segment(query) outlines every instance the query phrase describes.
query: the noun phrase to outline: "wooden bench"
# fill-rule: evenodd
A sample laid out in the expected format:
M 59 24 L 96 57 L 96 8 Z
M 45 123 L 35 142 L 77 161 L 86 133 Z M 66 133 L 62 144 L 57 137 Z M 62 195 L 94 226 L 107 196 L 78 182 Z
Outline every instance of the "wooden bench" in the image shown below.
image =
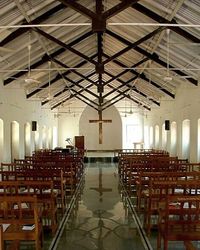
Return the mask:
M 12 241 L 10 246 L 14 246 L 17 242 L 24 241 L 35 241 L 35 250 L 40 250 L 42 246 L 43 240 L 42 226 L 40 220 L 37 202 L 37 197 L 33 196 L 15 196 L 15 199 L 11 196 L 0 196 L 0 224 L 8 225 L 7 229 L 2 232 L 3 242 L 8 241 Z M 34 225 L 34 228 L 31 230 L 25 230 L 24 225 Z
M 164 241 L 164 250 L 168 250 L 168 241 L 182 241 L 186 244 L 189 249 L 193 249 L 191 245 L 191 241 L 200 241 L 200 197 L 196 195 L 194 196 L 176 196 L 168 195 L 165 200 L 160 203 L 159 214 L 158 230 L 157 247 L 158 250 L 161 249 L 162 238 Z

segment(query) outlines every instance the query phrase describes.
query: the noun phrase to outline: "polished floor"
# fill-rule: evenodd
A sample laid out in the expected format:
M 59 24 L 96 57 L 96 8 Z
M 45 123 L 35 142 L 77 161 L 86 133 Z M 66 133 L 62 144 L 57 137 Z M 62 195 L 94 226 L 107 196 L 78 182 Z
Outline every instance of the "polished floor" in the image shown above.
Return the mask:
M 72 214 L 66 223 L 58 242 L 56 245 L 56 249 L 60 250 L 64 249 L 75 250 L 113 250 L 150 249 L 145 247 L 140 233 L 129 209 L 128 206 L 122 198 L 122 194 L 117 174 L 117 170 L 114 164 L 98 163 L 87 165 L 85 179 L 83 186 L 83 192 L 80 196 L 75 208 Z
M 126 195 L 119 181 L 117 173 L 117 164 L 111 163 L 97 162 L 95 163 L 90 163 L 86 164 L 86 171 L 80 188 L 73 200 L 71 209 L 68 209 L 68 212 L 63 220 L 56 236 L 53 240 L 47 237 L 45 241 L 44 249 L 55 250 L 137 250 L 141 250 L 145 249 L 150 250 L 156 249 L 157 230 L 151 232 L 151 238 L 147 238 L 145 233 L 142 228 L 142 215 L 138 216 L 134 208 L 134 198 L 130 200 Z M 184 250 L 185 248 L 183 244 L 179 242 L 169 242 L 168 246 L 168 250 Z M 197 243 L 196 249 L 200 249 L 200 247 Z

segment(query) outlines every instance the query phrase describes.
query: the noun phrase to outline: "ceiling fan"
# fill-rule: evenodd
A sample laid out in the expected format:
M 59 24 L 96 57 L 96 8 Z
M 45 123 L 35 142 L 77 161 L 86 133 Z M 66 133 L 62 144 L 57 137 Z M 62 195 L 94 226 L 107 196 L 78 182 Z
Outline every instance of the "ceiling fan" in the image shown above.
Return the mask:
M 12 76 L 6 78 L 8 79 L 19 80 L 19 81 L 21 80 L 28 84 L 36 84 L 36 88 L 41 82 L 40 81 L 36 79 L 32 76 L 31 75 L 31 37 L 29 32 L 29 40 L 27 48 L 28 48 L 28 68 L 27 66 L 28 71 L 27 76 L 24 78 L 20 78 L 14 77 Z M 7 51 L 7 48 L 1 47 L 0 46 L 0 50 L 2 49 L 6 49 Z M 9 48 L 8 50 L 10 50 Z
M 166 30 L 167 36 L 167 40 L 166 45 L 167 43 L 166 54 L 166 75 L 164 75 L 164 76 L 158 73 L 157 75 L 156 73 L 157 76 L 162 77 L 163 81 L 165 82 L 169 82 L 175 79 L 184 79 L 191 78 L 191 76 L 187 75 L 180 76 L 173 74 L 171 74 L 170 67 L 170 29 L 168 29 Z
M 28 73 L 26 78 L 24 79 L 25 83 L 31 84 L 36 83 L 38 83 L 39 85 L 40 81 L 36 79 L 31 76 L 31 37 L 29 32 L 29 37 L 28 52 Z
M 49 80 L 48 78 L 48 84 L 49 82 L 48 87 L 48 91 L 46 99 L 47 100 L 49 101 L 53 99 L 53 96 L 51 92 L 51 61 L 49 61 L 48 64 L 49 69 L 48 76 Z

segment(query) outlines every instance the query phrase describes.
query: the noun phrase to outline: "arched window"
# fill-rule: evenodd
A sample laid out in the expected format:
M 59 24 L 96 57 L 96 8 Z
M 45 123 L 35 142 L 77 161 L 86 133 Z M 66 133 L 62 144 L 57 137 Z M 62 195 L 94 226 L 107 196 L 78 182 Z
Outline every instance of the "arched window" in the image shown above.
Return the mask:
M 177 126 L 176 122 L 172 122 L 171 125 L 171 138 L 170 142 L 171 140 L 170 149 L 170 155 L 175 156 L 177 155 Z
M 187 119 L 183 121 L 182 126 L 182 158 L 189 159 L 190 153 L 190 120 Z
M 43 126 L 42 129 L 42 147 L 44 150 L 47 146 L 47 130 L 46 126 Z
M 200 119 L 198 119 L 198 123 L 197 134 L 198 132 L 197 137 L 198 135 L 197 144 L 197 159 L 199 163 L 200 161 Z
M 167 131 L 165 129 L 165 124 L 163 124 L 162 127 L 162 149 L 165 150 L 167 149 Z
M 14 161 L 14 159 L 18 159 L 19 157 L 19 123 L 15 121 L 12 121 L 11 124 L 11 161 Z
M 31 127 L 30 123 L 27 122 L 25 125 L 24 130 L 25 138 L 24 136 L 25 142 L 24 144 L 25 148 L 25 156 L 30 156 L 31 154 Z
M 47 132 L 48 130 L 47 139 L 47 148 L 50 149 L 52 148 L 52 130 L 53 129 L 49 128 L 48 128 Z
M 34 143 L 34 150 L 37 150 L 41 148 L 40 144 L 40 140 L 38 139 L 40 139 L 40 135 L 39 131 L 40 131 L 39 125 L 37 125 L 37 131 L 33 131 L 34 135 L 33 133 Z
M 53 149 L 58 146 L 58 136 L 57 127 L 54 126 L 53 129 L 52 143 L 52 147 Z
M 150 148 L 153 148 L 154 144 L 153 146 L 153 127 L 151 125 L 150 130 L 150 137 L 149 135 L 150 141 Z
M 4 130 L 3 121 L 4 120 L 0 119 L 0 162 L 4 161 L 3 160 L 3 156 L 4 142 Z
M 157 124 L 155 127 L 155 148 L 158 149 L 159 147 L 159 127 Z
M 149 126 L 144 126 L 144 148 L 148 149 L 149 147 L 150 149 L 150 135 Z

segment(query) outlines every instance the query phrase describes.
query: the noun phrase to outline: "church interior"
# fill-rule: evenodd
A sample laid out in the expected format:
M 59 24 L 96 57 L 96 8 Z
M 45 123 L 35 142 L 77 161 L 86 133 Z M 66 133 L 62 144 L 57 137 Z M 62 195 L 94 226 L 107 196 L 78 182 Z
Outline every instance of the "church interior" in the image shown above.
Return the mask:
M 0 211 L 0 250 L 63 250 L 129 250 L 134 249 L 195 250 L 200 249 L 200 89 L 200 0 L 19 0 L 0 0 Z

